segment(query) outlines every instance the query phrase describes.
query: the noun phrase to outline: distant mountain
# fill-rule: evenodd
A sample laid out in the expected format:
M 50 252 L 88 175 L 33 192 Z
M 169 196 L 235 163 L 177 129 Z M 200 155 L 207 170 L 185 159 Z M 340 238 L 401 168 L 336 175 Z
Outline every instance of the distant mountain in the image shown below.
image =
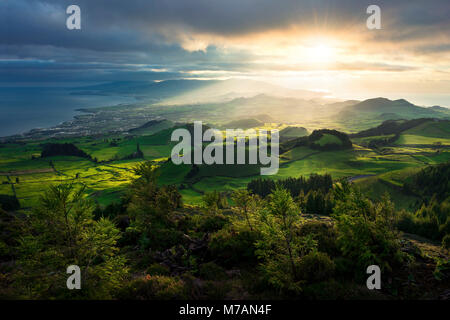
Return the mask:
M 256 127 L 264 125 L 264 123 L 256 119 L 250 118 L 246 118 L 248 119 L 244 119 L 234 120 L 223 125 L 223 128 L 230 129 L 247 129 Z
M 450 110 L 449 108 L 447 108 L 439 106 L 433 106 L 429 108 L 431 110 L 441 112 L 448 113 Z
M 119 81 L 113 82 L 90 86 L 80 87 L 74 89 L 74 92 L 80 94 L 124 94 L 153 100 L 157 102 L 166 99 L 212 85 L 220 81 L 218 80 L 168 80 L 166 81 L 157 82 L 147 81 Z
M 264 94 L 277 97 L 285 97 L 307 99 L 319 99 L 324 96 L 324 93 L 312 91 L 296 89 L 292 89 L 260 81 L 248 79 L 232 79 L 225 80 L 191 80 L 187 79 L 173 80 L 167 80 L 158 82 L 144 81 L 119 81 L 90 86 L 78 87 L 73 89 L 73 94 L 97 95 L 118 94 L 131 95 L 131 96 L 163 105 L 181 105 L 194 104 L 217 103 L 228 102 L 238 98 L 249 98 L 257 95 Z
M 346 100 L 344 101 L 331 103 L 327 104 L 328 107 L 334 109 L 339 109 L 352 106 L 357 104 L 361 102 L 358 100 Z
M 231 101 L 237 98 L 250 98 L 261 94 L 281 98 L 288 97 L 286 98 L 308 99 L 319 98 L 323 96 L 323 93 L 305 90 L 291 89 L 265 82 L 248 79 L 229 79 L 220 81 L 206 81 L 205 85 L 188 92 L 173 96 L 162 101 L 161 104 L 173 105 L 190 104 L 217 103 Z
M 274 122 L 274 118 L 271 116 L 267 114 L 258 114 L 254 116 L 254 118 L 262 122 L 267 123 Z
M 435 120 L 427 118 L 418 118 L 420 119 L 406 120 L 389 120 L 385 121 L 380 125 L 376 127 L 353 134 L 350 136 L 355 138 L 377 136 L 389 135 L 393 134 L 398 135 L 403 132 L 418 133 L 418 131 L 421 135 L 430 136 L 442 136 L 446 137 L 450 136 L 450 121 L 446 120 Z
M 403 99 L 395 100 L 390 100 L 386 98 L 372 98 L 344 108 L 339 114 L 339 118 L 360 117 L 381 117 L 382 118 L 390 115 L 395 118 L 410 119 L 427 117 L 428 118 L 443 118 L 450 117 L 450 110 L 445 111 L 440 109 L 437 111 L 436 107 L 432 108 L 419 107 Z
M 257 118 L 258 115 L 267 114 L 273 119 L 273 122 L 277 122 L 294 123 L 298 121 L 304 121 L 310 119 L 314 119 L 321 116 L 327 112 L 325 107 L 315 102 L 309 100 L 289 97 L 280 97 L 264 94 L 260 94 L 252 97 L 242 97 L 221 104 L 221 108 L 226 111 L 226 115 L 231 115 L 235 118 Z

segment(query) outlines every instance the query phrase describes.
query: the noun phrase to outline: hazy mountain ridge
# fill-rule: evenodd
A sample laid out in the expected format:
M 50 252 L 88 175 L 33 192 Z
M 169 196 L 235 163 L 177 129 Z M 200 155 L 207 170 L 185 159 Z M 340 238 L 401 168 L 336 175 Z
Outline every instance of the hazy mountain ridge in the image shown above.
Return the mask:
M 67 136 L 77 136 L 115 132 L 125 132 L 141 126 L 150 121 L 158 119 L 166 119 L 173 122 L 185 122 L 202 121 L 220 127 L 228 123 L 242 119 L 251 119 L 255 126 L 260 126 L 265 123 L 274 123 L 304 127 L 311 131 L 317 129 L 326 128 L 349 132 L 356 132 L 376 126 L 387 120 L 426 118 L 450 119 L 450 110 L 439 106 L 427 108 L 415 105 L 403 99 L 391 100 L 381 97 L 362 101 L 354 100 L 339 101 L 325 98 L 322 93 L 317 93 L 305 90 L 292 90 L 253 80 L 229 79 L 231 80 L 171 80 L 159 82 L 141 81 L 127 81 L 106 83 L 97 85 L 74 88 L 73 92 L 80 94 L 93 94 L 108 95 L 119 94 L 132 96 L 139 99 L 137 103 L 82 109 L 85 113 L 54 127 L 45 129 L 35 129 L 14 138 L 25 139 Z M 214 102 L 174 104 L 162 104 L 185 98 L 195 100 L 204 94 L 204 99 L 228 100 Z M 153 132 L 153 129 L 142 128 L 136 132 Z
M 339 115 L 341 118 L 345 118 L 355 114 L 356 112 L 359 116 L 374 115 L 391 114 L 395 116 L 399 116 L 405 119 L 410 119 L 424 117 L 437 118 L 450 117 L 450 110 L 445 108 L 435 106 L 430 108 L 422 107 L 415 105 L 404 99 L 392 100 L 380 97 L 378 98 L 368 99 L 358 103 L 343 108 Z

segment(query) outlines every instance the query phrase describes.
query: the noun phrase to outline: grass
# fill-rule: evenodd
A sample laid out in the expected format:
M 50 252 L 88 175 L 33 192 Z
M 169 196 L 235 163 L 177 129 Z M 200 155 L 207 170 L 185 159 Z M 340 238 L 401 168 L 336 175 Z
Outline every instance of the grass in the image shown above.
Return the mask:
M 421 124 L 404 132 L 406 134 L 425 137 L 442 138 L 447 139 L 450 135 L 450 127 L 448 122 L 440 122 L 430 121 Z
M 438 137 L 434 137 L 424 136 L 409 134 L 402 134 L 395 142 L 395 144 L 400 145 L 432 145 L 438 143 L 442 144 L 443 145 L 450 145 L 450 139 Z
M 374 177 L 369 177 L 357 180 L 355 183 L 359 188 L 359 189 L 370 197 L 373 200 L 380 200 L 384 195 L 388 195 L 395 205 L 396 209 L 412 210 L 417 199 L 414 197 L 404 194 L 399 188 L 394 185 L 387 183 L 382 179 L 376 176 Z
M 369 141 L 375 140 L 388 139 L 394 137 L 394 134 L 390 134 L 392 135 L 383 135 L 366 137 L 356 138 L 352 138 L 352 141 L 357 144 L 362 144 L 366 145 L 371 142 Z
M 86 194 L 102 205 L 117 201 L 125 188 L 135 177 L 133 169 L 140 162 L 150 160 L 161 167 L 159 181 L 160 185 L 167 184 L 183 185 L 181 192 L 184 202 L 195 204 L 201 201 L 202 193 L 213 190 L 228 191 L 246 187 L 247 183 L 260 176 L 260 165 L 200 165 L 197 173 L 189 179 L 185 178 L 192 168 L 192 165 L 177 165 L 167 161 L 174 143 L 169 142 L 172 129 L 163 129 L 155 134 L 142 136 L 124 136 L 114 135 L 99 137 L 86 137 L 48 140 L 23 144 L 3 144 L 0 150 L 0 194 L 12 195 L 15 191 L 23 207 L 33 207 L 44 189 L 52 184 L 65 183 L 74 183 L 86 186 Z M 307 176 L 313 173 L 330 173 L 334 179 L 363 175 L 374 175 L 363 179 L 356 180 L 356 184 L 375 198 L 380 197 L 385 191 L 390 194 L 399 208 L 409 208 L 415 200 L 403 194 L 400 189 L 404 181 L 412 174 L 424 166 L 430 164 L 436 164 L 450 160 L 450 150 L 446 148 L 436 149 L 432 144 L 437 141 L 449 143 L 447 128 L 437 123 L 437 128 L 430 125 L 411 129 L 400 137 L 396 144 L 386 147 L 381 150 L 374 150 L 357 145 L 369 139 L 380 138 L 388 136 L 364 138 L 356 141 L 353 150 L 346 150 L 325 152 L 302 147 L 296 147 L 280 156 L 280 167 L 277 175 L 264 177 L 274 179 L 290 177 Z M 108 161 L 98 163 L 82 158 L 65 156 L 31 159 L 40 155 L 42 144 L 47 142 L 74 143 L 80 148 L 100 161 Z M 144 154 L 144 159 L 118 160 L 136 151 L 137 143 Z M 317 142 L 321 145 L 340 142 L 339 138 L 326 134 Z M 51 161 L 56 171 L 52 172 Z
M 342 145 L 342 142 L 337 136 L 329 134 L 323 134 L 323 136 L 317 141 L 315 141 L 315 143 L 321 146 L 324 146 L 329 144 L 333 144 Z
M 53 184 L 68 183 L 75 183 L 81 185 L 86 185 L 86 194 L 95 194 L 94 198 L 102 204 L 106 204 L 117 199 L 117 197 L 111 195 L 112 192 L 117 193 L 127 185 L 135 176 L 132 169 L 138 162 L 119 162 L 111 164 L 98 164 L 83 158 L 64 156 L 45 158 L 46 165 L 52 161 L 56 171 L 48 173 L 37 173 L 33 172 L 19 175 L 9 175 L 10 178 L 22 207 L 31 207 L 35 205 L 41 195 L 43 190 Z M 12 194 L 12 185 L 2 183 L 7 181 L 7 176 L 2 176 L 0 187 L 0 193 L 5 194 Z M 40 163 L 40 160 L 29 160 L 35 163 Z M 16 183 L 16 177 L 20 179 Z M 10 168 L 17 168 L 17 166 L 13 166 Z
M 280 156 L 280 160 L 282 163 L 285 162 L 289 162 L 299 160 L 309 156 L 313 154 L 317 153 L 317 150 L 313 150 L 307 147 L 297 147 L 295 148 L 290 150 Z

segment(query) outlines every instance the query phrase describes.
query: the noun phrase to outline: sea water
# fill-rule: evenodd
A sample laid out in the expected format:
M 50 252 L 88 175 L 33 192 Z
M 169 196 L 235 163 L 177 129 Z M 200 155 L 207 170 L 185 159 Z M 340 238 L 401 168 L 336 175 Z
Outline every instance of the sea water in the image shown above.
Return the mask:
M 0 87 L 0 137 L 5 136 L 22 133 L 35 128 L 45 128 L 57 125 L 62 122 L 72 120 L 73 116 L 80 113 L 75 109 L 106 106 L 110 106 L 127 103 L 132 103 L 136 101 L 133 97 L 116 95 L 85 95 L 75 94 L 76 90 L 70 88 L 54 87 Z

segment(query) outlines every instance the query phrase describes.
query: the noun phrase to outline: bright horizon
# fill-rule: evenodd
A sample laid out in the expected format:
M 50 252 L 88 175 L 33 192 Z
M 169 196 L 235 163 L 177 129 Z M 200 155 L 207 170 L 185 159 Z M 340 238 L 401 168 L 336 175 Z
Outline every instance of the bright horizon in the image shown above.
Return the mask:
M 423 5 L 423 1 L 382 1 L 378 4 L 381 10 L 381 29 L 369 30 L 366 25 L 368 4 L 357 1 L 342 1 L 338 5 L 331 1 L 284 1 L 280 3 L 271 1 L 191 1 L 188 7 L 181 1 L 159 2 L 139 5 L 108 0 L 108 10 L 104 9 L 105 1 L 76 1 L 81 8 L 82 30 L 67 30 L 65 26 L 67 1 L 43 0 L 34 1 L 18 0 L 0 4 L 0 15 L 3 26 L 0 32 L 0 82 L 16 83 L 65 82 L 102 82 L 122 80 L 153 81 L 176 79 L 225 79 L 230 78 L 253 79 L 281 85 L 289 88 L 327 92 L 332 97 L 340 99 L 364 99 L 382 96 L 392 99 L 404 98 L 416 104 L 426 106 L 438 105 L 450 107 L 450 6 L 446 0 Z

